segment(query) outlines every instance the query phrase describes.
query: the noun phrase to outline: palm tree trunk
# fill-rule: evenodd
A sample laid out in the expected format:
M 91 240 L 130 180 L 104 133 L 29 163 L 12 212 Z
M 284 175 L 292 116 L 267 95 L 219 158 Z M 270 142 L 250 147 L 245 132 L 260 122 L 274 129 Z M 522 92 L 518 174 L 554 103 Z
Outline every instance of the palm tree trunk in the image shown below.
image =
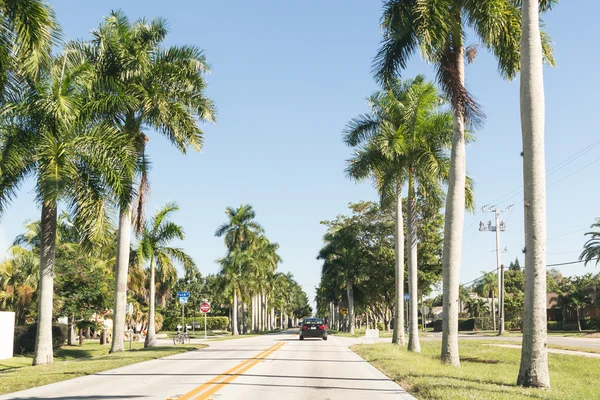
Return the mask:
M 492 298 L 492 312 L 493 328 L 494 332 L 497 328 L 496 323 L 496 319 L 495 302 L 494 303 L 495 299 L 494 291 L 492 288 L 491 292 Z
M 582 331 L 581 327 L 580 310 L 580 305 L 576 306 L 576 314 L 578 326 L 578 331 L 580 332 Z
M 405 346 L 404 323 L 404 228 L 402 204 L 402 186 L 398 185 L 396 193 L 395 233 L 395 290 L 394 321 L 392 343 Z
M 270 316 L 271 316 L 270 330 L 274 330 L 276 327 L 275 310 L 274 303 L 271 307 L 271 312 Z
M 265 301 L 266 301 L 264 292 L 262 292 L 261 295 L 261 302 L 260 306 L 261 314 L 261 325 L 260 330 L 263 331 L 266 329 L 266 305 Z
M 524 386 L 550 388 L 547 349 L 546 283 L 546 216 L 544 130 L 544 116 L 543 61 L 539 21 L 538 1 L 524 0 L 522 6 L 521 68 L 520 93 L 521 119 L 523 146 L 523 165 L 525 224 L 525 274 L 524 317 L 521 361 L 517 384 Z
M 154 256 L 152 256 L 150 262 L 150 285 L 149 302 L 149 306 L 148 327 L 144 345 L 145 348 L 149 347 L 153 347 L 157 346 L 156 334 L 155 329 L 155 305 L 156 297 L 155 288 L 155 265 Z M 185 330 L 185 326 L 181 328 Z
M 407 233 L 407 241 L 409 249 L 408 256 L 409 299 L 409 312 L 410 317 L 408 351 L 421 352 L 420 345 L 418 327 L 418 301 L 417 294 L 418 290 L 417 269 L 417 237 L 416 214 L 416 201 L 414 181 L 414 172 L 411 168 L 409 180 L 409 195 L 407 213 L 408 220 Z
M 251 328 L 252 332 L 255 332 L 256 330 L 256 295 L 253 295 L 251 299 Z
M 113 332 L 110 353 L 119 352 L 124 351 L 124 336 L 126 313 L 127 291 L 128 269 L 129 263 L 130 241 L 131 220 L 129 208 L 121 208 L 119 216 L 119 222 L 117 242 L 114 298 L 113 321 Z
M 458 307 L 460 270 L 464 217 L 465 203 L 466 161 L 464 130 L 464 112 L 461 107 L 457 107 L 453 103 L 453 133 L 448 183 L 448 190 L 445 211 L 444 237 L 442 263 L 443 267 L 443 314 L 441 362 L 459 367 L 460 363 L 458 344 Z M 464 86 L 464 48 L 462 44 L 456 48 L 456 58 L 455 65 L 460 84 Z
M 233 294 L 232 315 L 232 335 L 239 335 L 238 326 L 238 303 L 237 292 L 237 288 L 234 287 Z
M 75 319 L 74 315 L 69 316 L 68 334 L 68 338 L 67 343 L 69 346 L 73 346 L 75 342 L 75 335 L 76 337 L 75 330 Z
M 38 319 L 34 354 L 33 365 L 48 364 L 53 363 L 52 330 L 53 308 L 53 287 L 55 255 L 57 214 L 56 203 L 52 201 L 44 201 L 41 213 L 41 228 L 40 277 L 38 287 L 39 292 L 38 305 Z
M 280 329 L 283 330 L 284 328 L 284 323 L 283 325 L 284 317 L 284 310 L 283 305 L 280 310 Z
M 247 304 L 245 300 L 244 300 L 242 304 L 242 330 L 243 334 L 247 334 Z
M 348 302 L 348 331 L 352 334 L 354 334 L 354 326 L 353 322 L 354 310 L 353 285 L 350 279 L 346 283 L 347 294 Z

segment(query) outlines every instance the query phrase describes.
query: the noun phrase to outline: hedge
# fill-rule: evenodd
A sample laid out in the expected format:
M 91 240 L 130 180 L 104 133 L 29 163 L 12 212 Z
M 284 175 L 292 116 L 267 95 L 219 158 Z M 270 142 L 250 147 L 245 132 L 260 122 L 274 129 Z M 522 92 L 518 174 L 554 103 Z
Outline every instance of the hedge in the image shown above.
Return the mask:
M 576 321 L 569 321 L 563 326 L 563 321 L 547 321 L 547 330 L 571 330 L 578 331 L 578 325 Z M 582 330 L 590 330 L 595 329 L 600 331 L 600 319 L 587 319 L 585 320 L 580 320 Z
M 209 316 L 206 321 L 208 331 L 209 330 L 227 330 L 229 325 L 229 318 L 225 316 Z M 169 318 L 169 320 L 165 319 L 164 329 L 172 331 L 176 331 L 178 325 L 181 325 L 181 317 L 177 318 Z M 199 328 L 196 324 L 196 330 L 204 330 L 204 315 L 199 317 L 185 317 L 186 325 L 193 326 L 192 323 L 194 322 L 199 323 Z
M 494 328 L 490 318 L 458 318 L 458 330 L 461 331 L 486 330 L 490 330 Z M 436 320 L 433 324 L 434 332 L 442 332 L 442 319 Z
M 16 355 L 31 353 L 33 353 L 35 349 L 35 344 L 37 328 L 37 324 L 28 324 L 30 325 L 15 326 L 14 335 L 14 340 L 13 353 Z M 66 342 L 68 334 L 68 325 L 64 324 L 54 323 L 52 326 L 52 341 L 53 349 L 56 350 Z

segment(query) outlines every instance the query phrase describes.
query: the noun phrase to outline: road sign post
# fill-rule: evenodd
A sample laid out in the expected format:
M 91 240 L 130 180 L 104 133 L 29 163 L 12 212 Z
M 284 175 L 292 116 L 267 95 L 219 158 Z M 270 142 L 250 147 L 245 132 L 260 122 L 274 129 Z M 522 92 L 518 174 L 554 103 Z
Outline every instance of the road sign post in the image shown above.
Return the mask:
M 190 297 L 190 293 L 186 291 L 179 291 L 181 292 L 177 292 L 177 296 L 179 299 L 180 303 L 182 306 L 182 332 L 186 330 L 185 317 L 185 311 L 184 313 L 185 305 Z
M 205 342 L 207 339 L 207 313 L 211 312 L 210 311 L 210 303 L 207 303 L 209 302 L 205 300 L 201 305 L 200 307 L 200 311 L 204 314 L 205 328 Z

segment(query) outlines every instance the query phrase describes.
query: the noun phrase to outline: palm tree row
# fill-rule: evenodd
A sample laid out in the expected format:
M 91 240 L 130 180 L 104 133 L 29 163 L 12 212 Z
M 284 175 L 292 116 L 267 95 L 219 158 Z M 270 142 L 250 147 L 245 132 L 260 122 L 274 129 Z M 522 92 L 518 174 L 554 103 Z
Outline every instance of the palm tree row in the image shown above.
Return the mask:
M 545 298 L 545 247 L 545 208 L 544 135 L 543 62 L 554 63 L 548 37 L 540 29 L 539 13 L 549 10 L 555 1 L 511 0 L 445 0 L 427 3 L 411 0 L 386 0 L 381 20 L 383 39 L 374 61 L 374 74 L 386 92 L 393 92 L 399 77 L 418 48 L 423 59 L 434 66 L 438 83 L 449 102 L 452 114 L 452 130 L 449 161 L 445 178 L 447 182 L 443 259 L 443 328 L 441 361 L 456 366 L 460 365 L 458 346 L 459 279 L 464 213 L 467 204 L 468 180 L 466 173 L 466 129 L 480 127 L 484 117 L 482 111 L 465 86 L 465 60 L 473 61 L 477 52 L 477 47 L 467 48 L 464 43 L 467 30 L 473 31 L 477 38 L 497 59 L 499 71 L 504 78 L 512 79 L 521 71 L 521 115 L 523 140 L 526 260 L 527 287 L 525 293 L 524 337 L 518 384 L 526 386 L 549 387 L 546 345 L 544 302 Z M 384 174 L 385 168 L 378 164 L 360 176 L 373 175 L 380 188 L 384 182 L 396 190 L 396 201 L 401 188 L 400 182 L 408 178 L 409 192 L 416 177 L 411 171 L 411 167 L 397 168 L 393 178 Z M 379 125 L 367 124 L 354 137 L 361 138 L 370 135 Z M 350 144 L 355 145 L 361 141 L 351 138 Z M 388 152 L 385 163 L 393 159 Z M 396 333 L 393 340 L 398 341 L 400 335 Z M 413 242 L 408 238 L 409 249 Z M 409 272 L 412 260 L 409 256 Z M 397 244 L 397 252 L 402 248 Z
M 162 46 L 168 32 L 164 19 L 129 21 L 121 11 L 113 12 L 92 33 L 92 40 L 66 43 L 62 53 L 52 57 L 50 50 L 60 31 L 51 10 L 43 1 L 27 0 L 22 2 L 5 2 L 1 4 L 5 39 L 0 47 L 0 71 L 3 95 L 0 114 L 0 212 L 4 212 L 25 179 L 34 178 L 36 199 L 41 209 L 38 323 L 34 364 L 52 363 L 53 359 L 51 342 L 52 302 L 58 208 L 67 209 L 81 231 L 80 243 L 91 249 L 100 238 L 102 228 L 113 207 L 119 208 L 119 228 L 117 242 L 113 341 L 111 351 L 123 351 L 132 208 L 136 218 L 134 228 L 144 237 L 146 232 L 143 212 L 148 193 L 148 157 L 145 148 L 148 137 L 143 129 L 150 128 L 161 133 L 183 153 L 189 149 L 200 150 L 202 143 L 202 134 L 197 121 L 213 121 L 214 106 L 204 95 L 205 84 L 203 74 L 209 69 L 201 50 L 191 46 Z M 158 263 L 156 254 L 143 252 L 145 258 Z
M 401 322 L 394 325 L 393 343 L 404 344 L 402 298 L 404 259 L 403 244 L 402 188 L 407 187 L 408 198 L 406 232 L 406 247 L 408 251 L 409 309 L 410 332 L 408 350 L 420 352 L 417 321 L 418 310 L 417 289 L 417 259 L 416 204 L 417 192 L 425 194 L 428 202 L 439 203 L 443 200 L 441 185 L 447 181 L 449 173 L 449 158 L 447 152 L 451 143 L 453 130 L 451 113 L 443 108 L 443 100 L 432 83 L 426 82 L 423 76 L 418 76 L 413 80 L 404 82 L 397 80 L 390 84 L 388 90 L 380 91 L 368 98 L 372 114 L 359 116 L 350 122 L 346 131 L 345 142 L 357 149 L 347 168 L 348 175 L 356 180 L 373 179 L 380 195 L 382 206 L 388 206 L 391 202 L 396 202 L 396 276 L 398 292 L 395 308 L 395 320 Z M 467 198 L 472 205 L 469 185 Z
M 228 221 L 219 226 L 214 236 L 223 237 L 228 255 L 218 260 L 226 287 L 224 288 L 229 295 L 231 311 L 231 330 L 233 335 L 245 334 L 249 331 L 260 331 L 286 328 L 290 318 L 299 318 L 311 313 L 307 307 L 298 308 L 298 304 L 307 304 L 306 296 L 290 274 L 276 273 L 277 265 L 283 261 L 277 253 L 279 245 L 268 240 L 262 226 L 255 220 L 256 214 L 251 205 L 242 205 L 237 208 L 227 207 Z M 279 325 L 277 327 L 276 308 L 279 312 Z M 246 318 L 249 305 L 251 313 L 250 318 Z

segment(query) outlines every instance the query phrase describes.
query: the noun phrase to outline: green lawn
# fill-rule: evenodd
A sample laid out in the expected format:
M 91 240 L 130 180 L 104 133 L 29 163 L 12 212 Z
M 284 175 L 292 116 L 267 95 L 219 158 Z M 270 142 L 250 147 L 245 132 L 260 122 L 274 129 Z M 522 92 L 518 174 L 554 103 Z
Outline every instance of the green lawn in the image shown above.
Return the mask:
M 340 332 L 336 330 L 328 329 L 328 333 L 336 336 L 345 337 L 361 337 L 366 335 L 366 329 L 362 328 L 358 329 L 357 327 L 354 334 L 352 334 L 345 332 Z M 379 338 L 391 338 L 393 333 L 392 329 L 387 331 L 379 331 Z M 424 331 L 419 331 L 419 337 L 428 336 L 427 331 L 423 332 Z
M 415 354 L 390 344 L 356 345 L 352 349 L 388 376 L 396 381 L 419 399 L 508 399 L 512 400 L 527 399 L 589 399 L 598 398 L 599 394 L 597 384 L 600 380 L 600 360 L 585 357 L 549 354 L 549 360 L 552 390 L 527 389 L 516 386 L 516 382 L 520 359 L 520 349 L 501 348 L 489 345 L 495 342 L 482 342 L 460 341 L 461 369 L 440 364 L 439 358 L 441 342 L 421 342 L 422 354 Z
M 24 356 L 14 357 L 10 359 L 0 361 L 0 394 L 4 394 L 74 378 L 137 363 L 188 351 L 196 350 L 207 346 L 201 345 L 185 345 L 149 348 L 143 350 L 143 343 L 133 342 L 133 350 L 112 354 L 108 354 L 110 347 L 96 343 L 86 343 L 82 346 L 64 346 L 55 353 L 55 364 L 49 365 L 31 366 L 32 358 Z

